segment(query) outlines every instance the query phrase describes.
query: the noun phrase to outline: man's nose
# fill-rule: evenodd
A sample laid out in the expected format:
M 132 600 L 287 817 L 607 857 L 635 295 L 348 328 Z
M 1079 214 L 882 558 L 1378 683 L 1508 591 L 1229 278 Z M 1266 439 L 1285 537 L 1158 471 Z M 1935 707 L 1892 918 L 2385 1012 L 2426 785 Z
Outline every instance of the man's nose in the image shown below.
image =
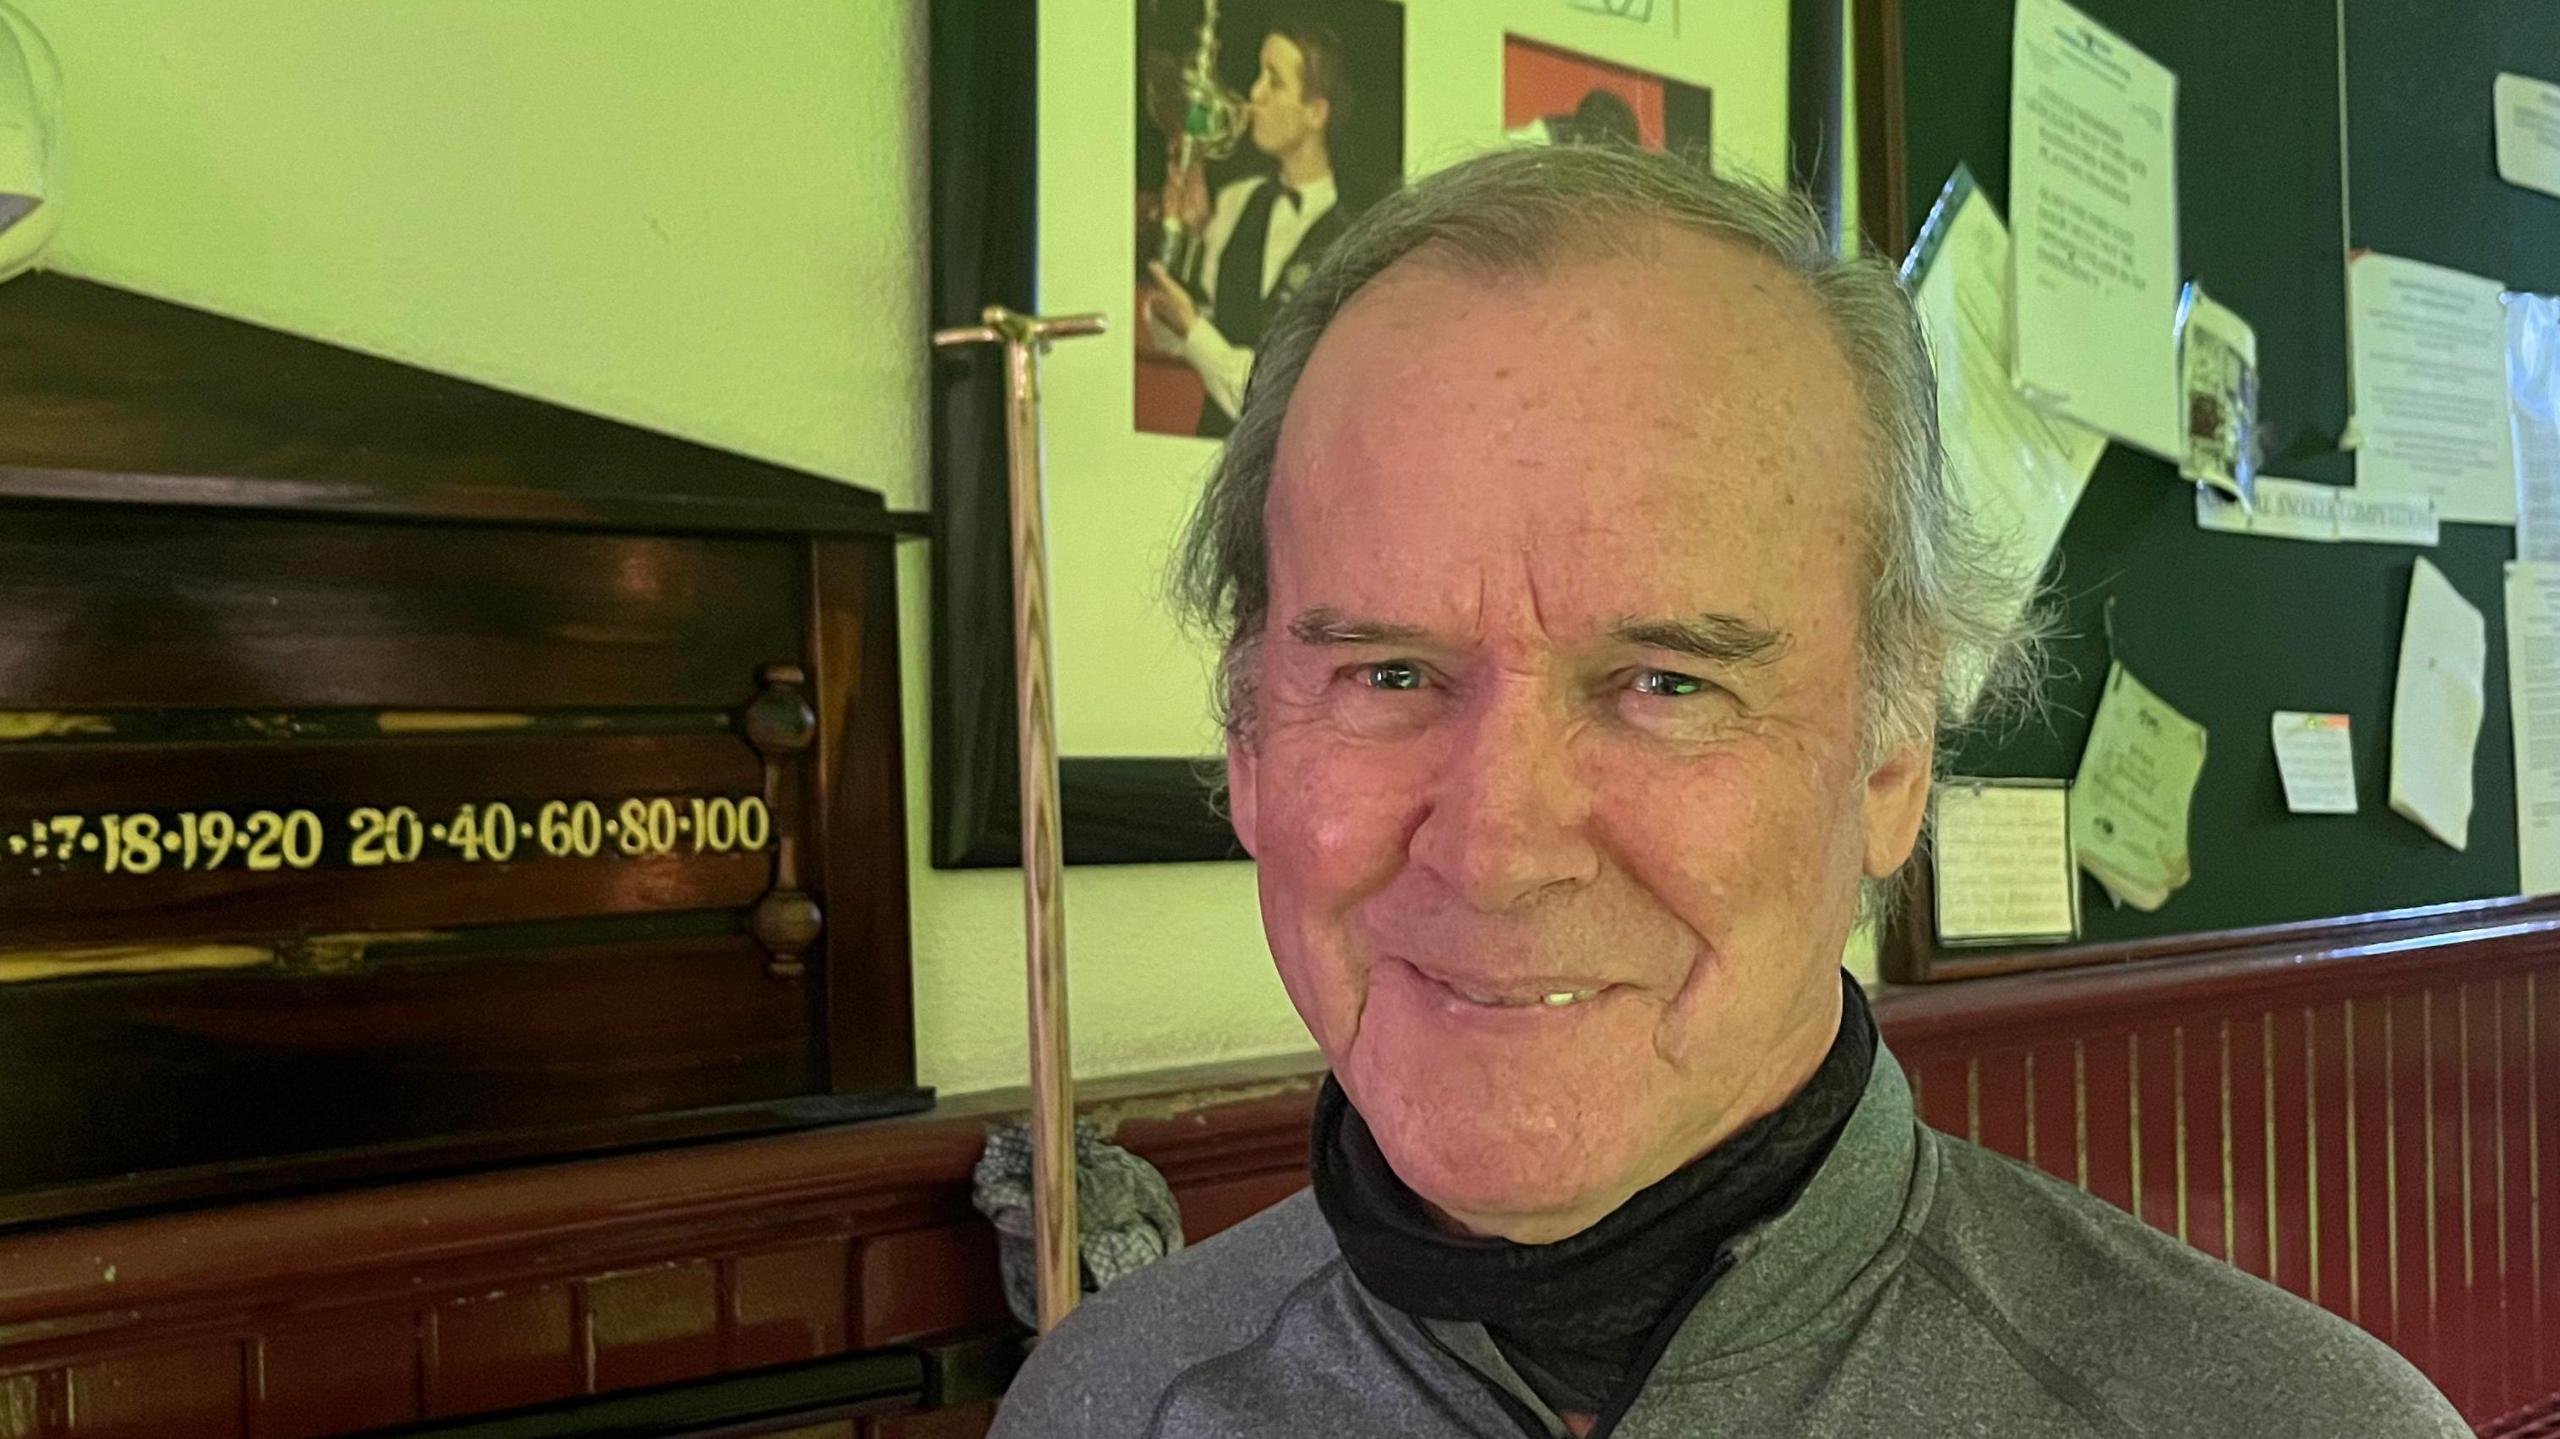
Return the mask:
M 1482 912 L 1509 912 L 1552 892 L 1588 883 L 1598 872 L 1598 856 L 1588 831 L 1592 799 L 1575 772 L 1568 752 L 1567 719 L 1526 696 L 1508 696 L 1467 707 L 1431 788 L 1432 804 L 1411 840 L 1410 855 Z

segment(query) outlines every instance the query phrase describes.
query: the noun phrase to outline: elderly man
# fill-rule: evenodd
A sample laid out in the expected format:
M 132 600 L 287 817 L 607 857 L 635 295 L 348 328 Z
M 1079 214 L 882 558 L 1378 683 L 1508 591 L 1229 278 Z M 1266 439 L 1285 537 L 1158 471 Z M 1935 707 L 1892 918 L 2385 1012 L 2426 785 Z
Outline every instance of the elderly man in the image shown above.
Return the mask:
M 1930 786 L 1940 672 L 1997 658 L 2015 608 L 1939 478 L 1929 367 L 1909 308 L 1883 268 L 1836 258 L 1801 204 L 1627 149 L 1501 152 L 1435 175 L 1376 205 L 1335 247 L 1265 339 L 1237 429 L 1193 524 L 1184 587 L 1225 637 L 1233 820 L 1259 866 L 1266 930 L 1287 989 L 1334 1069 L 1318 1107 L 1312 1191 L 1100 1294 L 1033 1354 L 997 1426 L 1003 1436 L 1240 1436 L 2459 1436 L 2468 1430 L 2406 1363 L 2359 1331 L 2047 1177 L 1917 1124 L 1907 1083 L 1837 961 L 1862 899 L 1912 852 Z

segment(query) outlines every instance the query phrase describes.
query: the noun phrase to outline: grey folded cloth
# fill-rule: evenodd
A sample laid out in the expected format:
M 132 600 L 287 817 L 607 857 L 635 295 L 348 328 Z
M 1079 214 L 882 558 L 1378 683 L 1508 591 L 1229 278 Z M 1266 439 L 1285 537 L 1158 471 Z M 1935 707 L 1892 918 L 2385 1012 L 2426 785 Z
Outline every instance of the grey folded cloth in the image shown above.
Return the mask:
M 1078 1244 L 1083 1292 L 1092 1293 L 1161 1256 L 1183 1247 L 1178 1205 L 1162 1175 L 1143 1159 L 1104 1139 L 1099 1130 L 1081 1119 L 1075 1126 Z M 1000 1268 L 1009 1307 L 1023 1325 L 1037 1327 L 1037 1293 L 1032 1191 L 1031 1142 L 1027 1120 L 993 1127 L 973 1174 L 973 1203 L 1000 1231 Z

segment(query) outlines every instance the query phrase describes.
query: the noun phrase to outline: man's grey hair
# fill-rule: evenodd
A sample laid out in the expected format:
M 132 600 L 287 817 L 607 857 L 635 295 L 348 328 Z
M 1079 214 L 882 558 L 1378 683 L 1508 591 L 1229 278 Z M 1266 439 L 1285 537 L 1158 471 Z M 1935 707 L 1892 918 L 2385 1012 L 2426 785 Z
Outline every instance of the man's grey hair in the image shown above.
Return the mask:
M 1869 256 L 1841 256 L 1814 209 L 1801 198 L 1760 184 L 1711 176 L 1697 160 L 1610 144 L 1496 150 L 1428 176 L 1375 203 L 1332 244 L 1260 340 L 1236 427 L 1212 470 L 1177 557 L 1171 585 L 1178 608 L 1221 645 L 1218 699 L 1222 724 L 1243 744 L 1254 743 L 1254 651 L 1268 622 L 1269 576 L 1264 516 L 1284 421 L 1293 393 L 1321 336 L 1355 294 L 1402 259 L 1420 257 L 1492 280 L 1536 276 L 1568 261 L 1640 254 L 1663 227 L 1721 239 L 1777 262 L 1810 292 L 1860 387 L 1875 497 L 1866 527 L 1872 582 L 1861 625 L 1865 752 L 1870 759 L 2008 701 L 2033 679 L 2030 577 L 2007 569 L 1943 477 L 1933 372 L 1916 315 L 1890 267 Z

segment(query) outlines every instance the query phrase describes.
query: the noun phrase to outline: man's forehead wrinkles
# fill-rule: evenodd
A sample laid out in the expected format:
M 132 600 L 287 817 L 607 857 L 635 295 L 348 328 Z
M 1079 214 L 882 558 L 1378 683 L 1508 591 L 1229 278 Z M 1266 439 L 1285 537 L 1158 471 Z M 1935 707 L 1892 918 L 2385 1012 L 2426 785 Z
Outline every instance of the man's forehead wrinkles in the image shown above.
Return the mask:
M 1538 633 L 1553 635 L 1553 631 L 1539 583 L 1539 567 L 1534 561 L 1534 556 L 1524 547 L 1521 557 L 1529 622 Z

